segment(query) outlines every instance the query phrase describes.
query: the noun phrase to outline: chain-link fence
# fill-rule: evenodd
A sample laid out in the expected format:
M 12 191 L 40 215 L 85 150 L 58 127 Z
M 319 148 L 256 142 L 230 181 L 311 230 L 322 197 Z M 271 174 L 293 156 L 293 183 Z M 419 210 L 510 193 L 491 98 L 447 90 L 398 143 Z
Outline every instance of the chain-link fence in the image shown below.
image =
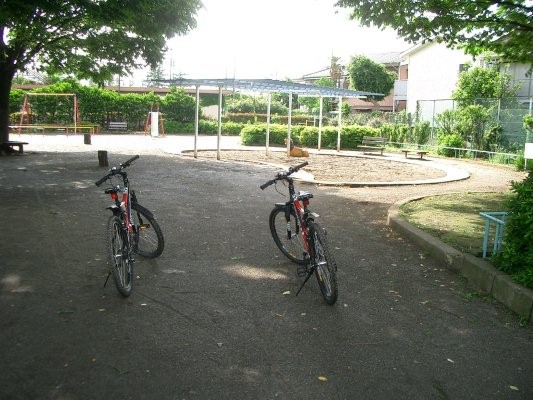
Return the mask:
M 512 97 L 514 98 L 490 99 L 473 99 L 467 104 L 480 105 L 491 111 L 492 115 L 493 121 L 501 126 L 503 134 L 508 143 L 516 144 L 523 147 L 525 142 L 532 141 L 533 138 L 528 138 L 527 132 L 523 127 L 523 119 L 524 115 L 533 113 L 533 97 Z M 428 121 L 432 129 L 431 134 L 432 139 L 436 139 L 438 124 L 438 116 L 448 110 L 456 110 L 466 103 L 463 101 L 457 101 L 450 99 L 445 99 L 441 100 L 419 100 L 417 103 L 417 117 L 419 122 Z

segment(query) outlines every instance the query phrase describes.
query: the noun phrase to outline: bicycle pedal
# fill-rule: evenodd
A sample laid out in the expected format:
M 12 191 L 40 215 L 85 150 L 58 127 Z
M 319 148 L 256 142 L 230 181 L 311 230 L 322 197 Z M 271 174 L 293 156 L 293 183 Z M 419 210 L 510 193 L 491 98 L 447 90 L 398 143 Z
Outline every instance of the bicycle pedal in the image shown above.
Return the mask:
M 142 224 L 140 225 L 139 226 L 139 230 L 143 230 L 148 229 L 150 228 L 150 224 Z

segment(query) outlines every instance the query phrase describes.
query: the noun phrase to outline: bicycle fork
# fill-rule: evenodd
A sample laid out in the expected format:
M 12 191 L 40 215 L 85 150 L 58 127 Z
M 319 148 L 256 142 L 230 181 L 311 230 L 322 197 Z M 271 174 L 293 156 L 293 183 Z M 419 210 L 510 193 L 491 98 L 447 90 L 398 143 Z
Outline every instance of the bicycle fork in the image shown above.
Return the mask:
M 309 263 L 304 266 L 306 271 L 306 275 L 304 280 L 300 286 L 295 296 L 299 296 L 298 295 L 317 268 L 327 264 L 327 262 L 318 260 L 316 244 L 316 237 L 312 232 L 311 235 L 307 235 L 307 241 L 309 248 L 311 254 L 308 254 L 309 259 Z

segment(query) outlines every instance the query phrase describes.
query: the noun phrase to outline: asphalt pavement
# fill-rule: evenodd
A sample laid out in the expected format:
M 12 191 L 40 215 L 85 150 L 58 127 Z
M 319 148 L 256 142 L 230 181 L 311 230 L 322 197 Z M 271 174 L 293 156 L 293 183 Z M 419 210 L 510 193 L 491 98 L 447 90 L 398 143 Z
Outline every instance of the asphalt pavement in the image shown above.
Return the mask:
M 165 251 L 158 260 L 145 260 L 137 256 L 133 294 L 127 299 L 121 297 L 111 283 L 103 287 L 106 275 L 104 234 L 109 198 L 93 184 L 107 169 L 99 167 L 95 151 L 53 151 L 42 147 L 20 156 L 0 157 L 0 200 L 3 212 L 0 234 L 0 355 L 0 399 L 497 399 L 533 399 L 533 329 L 506 308 L 467 285 L 466 281 L 386 226 L 388 203 L 357 201 L 337 189 L 301 184 L 302 189 L 313 192 L 312 209 L 319 213 L 338 263 L 339 299 L 333 307 L 325 304 L 315 281 L 309 281 L 298 297 L 293 296 L 301 281 L 291 263 L 275 247 L 268 228 L 268 215 L 274 203 L 285 199 L 272 188 L 261 191 L 258 186 L 274 176 L 275 168 L 193 159 L 146 150 L 128 171 L 140 203 L 155 212 L 165 236 Z M 109 150 L 110 164 L 126 160 L 133 149 Z

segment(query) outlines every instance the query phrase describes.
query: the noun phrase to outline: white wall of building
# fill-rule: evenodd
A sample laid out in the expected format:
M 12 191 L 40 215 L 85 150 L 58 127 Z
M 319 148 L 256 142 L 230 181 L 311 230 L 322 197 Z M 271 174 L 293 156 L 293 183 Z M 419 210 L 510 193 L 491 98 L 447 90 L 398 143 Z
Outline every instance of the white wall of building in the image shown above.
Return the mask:
M 467 63 L 473 64 L 472 56 L 466 55 L 460 50 L 449 49 L 445 45 L 436 43 L 428 43 L 409 50 L 404 54 L 404 63 L 408 63 L 407 112 L 415 113 L 418 100 L 431 100 L 450 99 L 456 86 L 460 70 L 460 66 Z

